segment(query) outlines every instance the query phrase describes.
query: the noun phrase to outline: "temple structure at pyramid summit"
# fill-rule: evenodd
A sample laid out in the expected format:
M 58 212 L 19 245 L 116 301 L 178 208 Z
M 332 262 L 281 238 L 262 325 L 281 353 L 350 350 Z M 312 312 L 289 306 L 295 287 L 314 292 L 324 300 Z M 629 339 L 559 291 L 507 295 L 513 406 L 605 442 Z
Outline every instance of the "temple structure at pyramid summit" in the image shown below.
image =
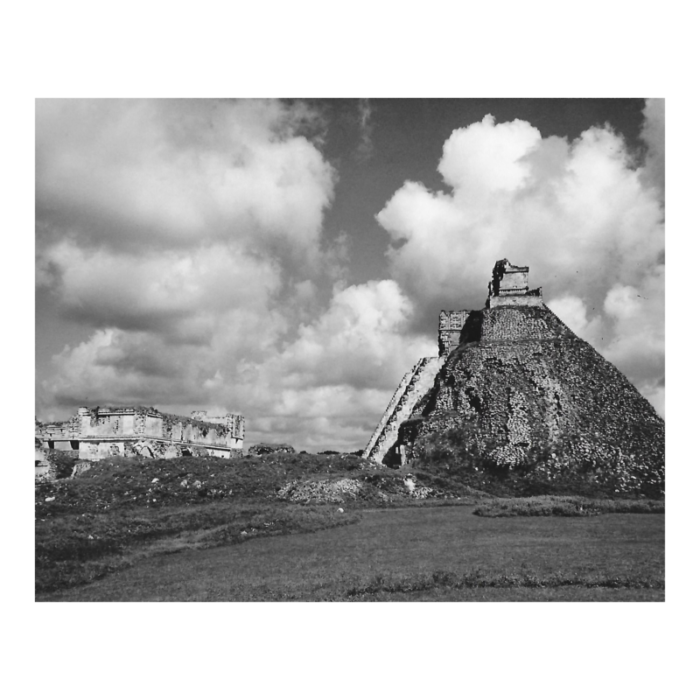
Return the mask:
M 664 423 L 649 403 L 616 368 L 578 337 L 544 304 L 541 288 L 530 290 L 528 284 L 529 268 L 512 265 L 505 259 L 495 263 L 484 309 L 439 312 L 438 356 L 420 359 L 400 382 L 362 456 L 391 467 L 405 464 L 437 435 L 460 434 L 503 466 L 515 466 L 535 451 L 558 449 L 558 458 L 586 469 L 595 464 L 634 465 L 629 474 L 653 472 L 660 479 L 664 468 Z

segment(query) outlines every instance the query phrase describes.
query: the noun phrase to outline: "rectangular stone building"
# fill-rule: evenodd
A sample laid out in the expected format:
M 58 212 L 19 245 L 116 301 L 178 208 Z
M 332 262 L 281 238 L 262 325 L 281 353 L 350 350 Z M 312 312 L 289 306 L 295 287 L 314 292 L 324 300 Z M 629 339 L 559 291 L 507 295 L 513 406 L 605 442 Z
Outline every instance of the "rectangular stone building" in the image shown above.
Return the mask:
M 231 413 L 221 416 L 208 416 L 206 411 L 195 411 L 190 418 L 162 413 L 153 408 L 141 407 L 109 408 L 98 407 L 92 409 L 80 408 L 74 417 L 62 423 L 37 426 L 37 437 L 43 448 L 77 452 L 79 459 L 98 460 L 110 456 L 141 456 L 168 458 L 197 454 L 229 458 L 240 456 L 242 452 L 245 424 L 243 416 Z

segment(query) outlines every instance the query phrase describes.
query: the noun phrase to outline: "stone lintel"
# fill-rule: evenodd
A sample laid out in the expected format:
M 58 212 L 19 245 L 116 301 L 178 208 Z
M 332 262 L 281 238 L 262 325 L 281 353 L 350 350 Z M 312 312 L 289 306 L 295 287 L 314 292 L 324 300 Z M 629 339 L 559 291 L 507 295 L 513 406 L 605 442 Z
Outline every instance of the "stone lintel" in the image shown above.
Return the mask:
M 528 295 L 506 295 L 504 296 L 493 296 L 488 298 L 486 302 L 487 308 L 494 308 L 507 306 L 534 307 L 539 307 L 544 306 L 544 302 L 542 296 Z

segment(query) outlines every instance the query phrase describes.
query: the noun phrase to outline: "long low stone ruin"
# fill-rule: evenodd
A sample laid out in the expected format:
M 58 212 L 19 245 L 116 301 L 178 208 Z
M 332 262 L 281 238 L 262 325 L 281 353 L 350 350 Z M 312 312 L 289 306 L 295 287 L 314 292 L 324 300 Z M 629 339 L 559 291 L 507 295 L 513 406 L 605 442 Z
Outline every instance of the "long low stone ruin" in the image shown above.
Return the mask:
M 209 416 L 206 411 L 194 411 L 189 418 L 160 412 L 153 408 L 142 407 L 98 408 L 90 409 L 83 407 L 71 418 L 65 422 L 46 425 L 36 424 L 35 470 L 47 470 L 46 457 L 48 450 L 72 451 L 79 459 L 95 461 L 112 456 L 140 456 L 166 458 L 193 455 L 207 455 L 224 458 L 234 458 L 242 455 L 245 424 L 243 416 L 231 413 L 221 416 Z

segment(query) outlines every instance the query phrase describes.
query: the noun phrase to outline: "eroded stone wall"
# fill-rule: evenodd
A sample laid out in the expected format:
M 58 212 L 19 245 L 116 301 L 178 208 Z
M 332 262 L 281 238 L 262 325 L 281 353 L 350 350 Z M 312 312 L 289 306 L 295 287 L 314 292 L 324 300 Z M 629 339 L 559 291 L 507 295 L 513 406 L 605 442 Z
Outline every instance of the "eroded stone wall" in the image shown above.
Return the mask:
M 206 417 L 206 412 L 197 412 L 197 418 L 188 418 L 159 412 L 155 409 L 145 407 L 99 408 L 81 408 L 70 420 L 63 423 L 37 427 L 37 436 L 45 448 L 78 450 L 81 459 L 97 460 L 112 456 L 133 456 L 138 455 L 167 458 L 197 453 L 223 457 L 237 457 L 242 453 L 245 424 L 242 416 L 234 414 L 216 418 L 216 422 L 200 421 L 199 416 Z

